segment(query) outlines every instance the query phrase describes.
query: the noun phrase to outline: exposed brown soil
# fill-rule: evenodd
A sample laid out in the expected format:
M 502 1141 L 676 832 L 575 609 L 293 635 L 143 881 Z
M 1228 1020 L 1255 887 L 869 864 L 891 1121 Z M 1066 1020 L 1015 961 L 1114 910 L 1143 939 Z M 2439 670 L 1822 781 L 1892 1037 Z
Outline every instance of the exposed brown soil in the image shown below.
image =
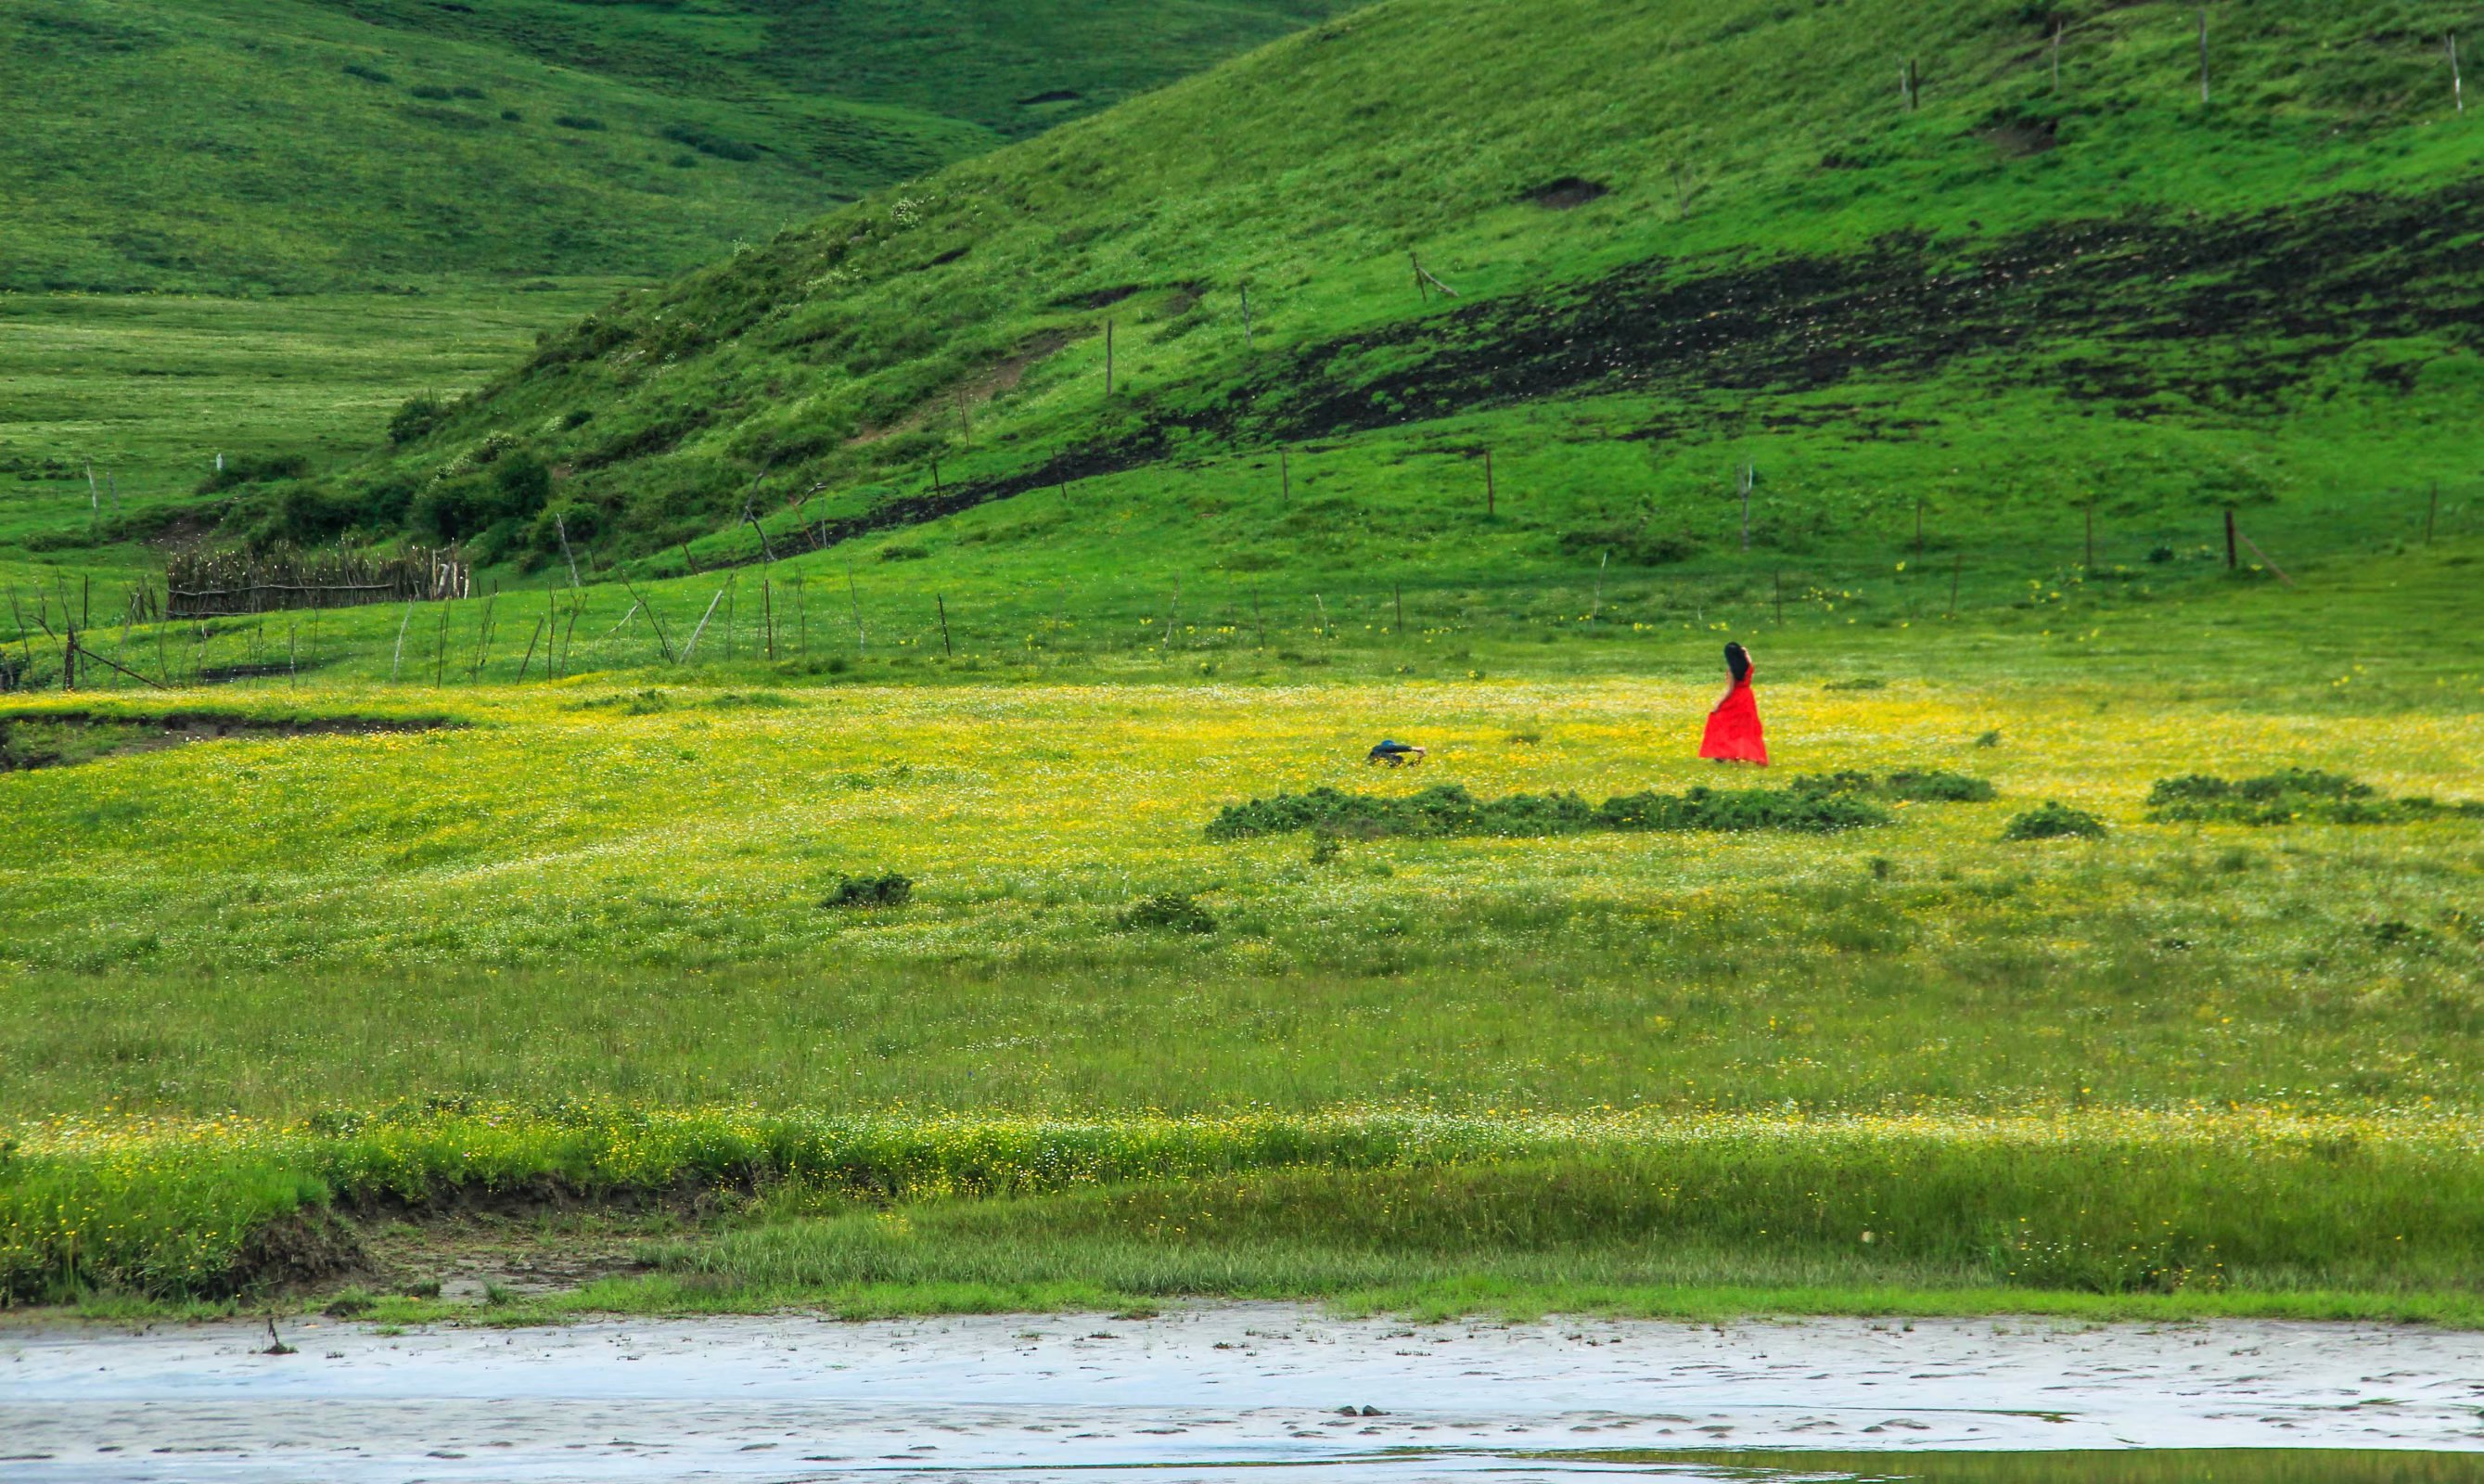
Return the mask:
M 458 1188 L 441 1191 L 416 1202 L 393 1198 L 348 1198 L 333 1210 L 299 1213 L 264 1224 L 250 1233 L 226 1279 L 223 1292 L 322 1300 L 350 1291 L 482 1302 L 497 1288 L 518 1296 L 568 1290 L 606 1277 L 648 1271 L 643 1252 L 652 1242 L 698 1231 L 736 1207 L 741 1198 L 736 1192 L 689 1183 L 669 1190 L 583 1192 L 548 1176 L 509 1189 Z

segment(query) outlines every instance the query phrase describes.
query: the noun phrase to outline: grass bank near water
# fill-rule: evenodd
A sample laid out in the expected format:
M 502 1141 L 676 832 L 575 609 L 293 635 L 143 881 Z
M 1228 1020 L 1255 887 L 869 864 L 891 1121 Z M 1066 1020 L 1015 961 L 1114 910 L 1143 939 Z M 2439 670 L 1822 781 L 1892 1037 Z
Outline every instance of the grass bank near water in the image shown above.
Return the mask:
M 1744 1290 L 1754 1308 L 1850 1310 L 1896 1290 L 1974 1294 L 1956 1303 L 1996 1309 L 2156 1295 L 2214 1310 L 2479 1318 L 2470 1256 L 2484 1237 L 2484 1163 L 2473 1120 L 2106 1111 L 2051 1118 L 1472 1116 L 1380 1111 L 1185 1119 L 874 1118 L 577 1106 L 402 1109 L 285 1123 L 97 1120 L 21 1129 L 0 1188 L 0 1291 L 24 1304 L 113 1293 L 167 1302 L 218 1299 L 355 1271 L 351 1213 L 410 1213 L 484 1195 L 521 1201 L 716 1198 L 730 1214 L 705 1235 L 650 1251 L 653 1276 L 596 1284 L 529 1309 L 736 1308 L 800 1302 L 855 1309 L 1036 1307 L 1211 1296 L 1318 1298 L 1403 1307 L 1660 1307 L 1698 1291 Z

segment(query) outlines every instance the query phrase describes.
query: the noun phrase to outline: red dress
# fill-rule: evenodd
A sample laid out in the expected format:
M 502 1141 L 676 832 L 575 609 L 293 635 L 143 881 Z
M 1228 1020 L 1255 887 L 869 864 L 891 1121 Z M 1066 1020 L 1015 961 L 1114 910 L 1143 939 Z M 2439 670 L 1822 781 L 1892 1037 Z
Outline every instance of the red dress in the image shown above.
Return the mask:
M 1700 753 L 1702 758 L 1736 760 L 1767 766 L 1768 759 L 1750 677 L 1747 672 L 1709 715 Z

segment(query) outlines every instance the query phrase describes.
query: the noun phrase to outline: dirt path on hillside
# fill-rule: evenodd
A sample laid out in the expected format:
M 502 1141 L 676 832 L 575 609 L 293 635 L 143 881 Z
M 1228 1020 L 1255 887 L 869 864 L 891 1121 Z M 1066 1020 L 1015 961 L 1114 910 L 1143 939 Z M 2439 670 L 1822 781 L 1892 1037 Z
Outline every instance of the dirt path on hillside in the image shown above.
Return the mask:
M 1088 1315 L 848 1323 L 815 1317 L 601 1322 L 555 1330 L 434 1329 L 392 1336 L 340 1321 L 288 1328 L 295 1355 L 264 1356 L 265 1329 L 236 1324 L 160 1328 L 143 1335 L 87 1330 L 0 1331 L 0 1472 L 22 1484 L 104 1480 L 782 1480 L 930 1474 L 999 1480 L 1083 1467 L 1175 1468 L 1181 1479 L 1547 1478 L 1612 1466 L 1518 1456 L 1547 1450 L 1701 1447 L 1893 1448 L 2366 1447 L 2484 1450 L 2484 1336 L 2393 1328 L 2235 1322 L 2104 1328 L 2035 1321 L 1787 1321 L 1711 1326 L 1611 1321 L 1422 1326 L 1274 1306 L 1212 1306 L 1135 1321 Z

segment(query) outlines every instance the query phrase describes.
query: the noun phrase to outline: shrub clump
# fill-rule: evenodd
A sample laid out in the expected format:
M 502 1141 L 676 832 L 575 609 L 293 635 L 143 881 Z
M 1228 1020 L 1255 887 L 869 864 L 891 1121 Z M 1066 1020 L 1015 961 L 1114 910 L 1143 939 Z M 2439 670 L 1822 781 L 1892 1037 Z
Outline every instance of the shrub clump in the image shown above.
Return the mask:
M 2051 800 L 2038 807 L 2016 816 L 2003 832 L 2004 841 L 2032 841 L 2061 838 L 2102 838 L 2107 832 L 2104 823 L 2093 815 Z
M 1938 770 L 1902 770 L 1890 775 L 1885 785 L 1889 796 L 1912 802 L 1985 802 L 1995 798 L 1995 789 L 1988 780 Z
M 912 878 L 900 874 L 889 873 L 871 877 L 844 877 L 821 905 L 829 908 L 872 908 L 903 906 L 909 902 L 913 885 Z
M 1721 791 L 1699 787 L 1681 795 L 1648 793 L 1616 796 L 1596 807 L 1575 794 L 1519 795 L 1493 800 L 1478 799 L 1459 785 L 1437 785 L 1410 796 L 1388 796 L 1352 794 L 1327 787 L 1228 806 L 1206 827 L 1208 839 L 1224 842 L 1308 830 L 1342 838 L 1528 837 L 1599 831 L 1664 831 L 1778 829 L 1825 832 L 1888 823 L 1887 812 L 1850 791 L 1799 789 Z
M 1214 916 L 1186 893 L 1159 893 L 1148 896 L 1120 913 L 1115 922 L 1125 931 L 1157 930 L 1204 934 L 1216 932 L 1219 926 Z
M 2148 819 L 2158 822 L 2208 822 L 2274 825 L 2302 822 L 2349 824 L 2389 824 L 2450 815 L 2484 815 L 2484 803 L 2440 803 L 2425 797 L 2390 798 L 2350 776 L 2312 769 L 2294 769 L 2238 781 L 2196 773 L 2157 781 L 2146 799 Z

